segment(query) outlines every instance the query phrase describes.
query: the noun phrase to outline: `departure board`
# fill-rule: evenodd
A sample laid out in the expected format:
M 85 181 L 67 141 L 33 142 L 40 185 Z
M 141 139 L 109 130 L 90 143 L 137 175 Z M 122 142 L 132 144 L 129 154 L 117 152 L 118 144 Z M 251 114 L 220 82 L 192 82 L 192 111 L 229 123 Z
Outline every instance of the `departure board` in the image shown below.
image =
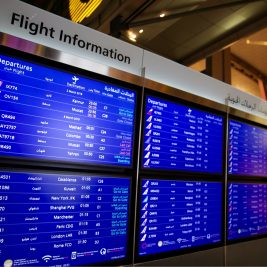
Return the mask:
M 267 184 L 243 183 L 238 183 L 232 182 L 228 184 L 228 240 L 232 240 L 242 238 L 244 238 L 267 233 Z
M 222 183 L 218 182 L 207 182 L 147 179 L 143 179 L 140 200 L 140 214 L 139 245 L 138 252 L 139 256 L 149 255 L 154 254 L 204 245 L 216 243 L 222 241 Z
M 188 106 L 182 105 L 162 99 L 150 96 L 146 97 L 145 119 L 143 137 L 143 153 L 142 164 L 143 168 L 194 172 L 215 173 L 222 173 L 223 147 L 223 117 L 199 110 Z
M 57 161 L 107 165 L 128 167 L 132 165 L 133 140 L 135 115 L 136 93 L 133 91 L 102 82 L 82 77 L 73 73 L 69 73 L 5 56 L 0 55 L 0 156 L 7 156 L 50 160 Z
M 0 177 L 0 266 L 76 266 L 87 265 L 125 258 L 127 249 L 130 183 L 130 178 L 109 177 L 85 175 L 80 176 L 74 175 L 10 172 L 1 171 Z
M 267 176 L 267 130 L 263 128 L 258 127 L 245 123 L 233 120 L 230 120 L 229 125 L 229 129 L 228 164 L 228 173 L 234 175 L 261 176 Z

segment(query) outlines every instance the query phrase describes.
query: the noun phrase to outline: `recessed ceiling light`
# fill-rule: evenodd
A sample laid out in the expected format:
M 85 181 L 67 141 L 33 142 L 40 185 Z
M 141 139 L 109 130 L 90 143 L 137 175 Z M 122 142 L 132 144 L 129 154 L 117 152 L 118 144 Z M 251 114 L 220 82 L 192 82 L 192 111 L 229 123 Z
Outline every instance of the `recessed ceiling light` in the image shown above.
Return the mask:
M 136 39 L 137 35 L 131 31 L 128 31 L 128 37 L 131 41 L 136 42 Z
M 130 40 L 134 42 L 136 42 L 136 39 L 131 37 L 129 37 L 129 41 Z
M 161 18 L 165 17 L 165 13 L 161 13 L 160 16 Z
M 128 31 L 128 36 L 134 38 L 134 40 L 137 36 L 134 32 L 130 31 Z
M 144 32 L 143 31 L 145 30 L 141 29 L 139 31 L 140 34 Z
M 247 44 L 250 44 L 250 40 L 248 38 L 246 41 Z

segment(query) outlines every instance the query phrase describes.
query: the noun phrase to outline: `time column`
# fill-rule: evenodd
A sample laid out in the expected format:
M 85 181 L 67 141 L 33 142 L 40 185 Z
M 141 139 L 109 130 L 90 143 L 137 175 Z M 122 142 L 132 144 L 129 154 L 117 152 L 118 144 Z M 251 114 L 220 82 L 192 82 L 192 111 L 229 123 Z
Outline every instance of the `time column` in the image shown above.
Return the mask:
M 94 245 L 93 250 L 96 247 L 102 247 L 106 244 L 113 245 L 117 244 L 119 247 L 119 240 L 126 240 L 129 196 L 129 179 L 125 178 L 113 178 L 90 176 L 85 176 L 80 178 L 82 182 L 80 185 L 79 218 L 78 227 L 77 246 L 90 246 Z

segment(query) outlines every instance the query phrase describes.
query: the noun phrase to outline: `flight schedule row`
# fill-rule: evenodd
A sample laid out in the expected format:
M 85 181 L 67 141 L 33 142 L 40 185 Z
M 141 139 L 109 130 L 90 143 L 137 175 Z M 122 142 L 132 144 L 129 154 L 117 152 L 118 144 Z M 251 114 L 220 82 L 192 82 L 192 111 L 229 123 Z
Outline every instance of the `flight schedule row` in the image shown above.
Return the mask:
M 228 240 L 243 238 L 267 233 L 267 184 L 245 183 L 240 183 L 232 182 L 228 184 Z
M 48 265 L 52 262 L 59 264 L 69 263 L 71 259 L 75 265 L 122 258 L 126 256 L 129 218 L 130 178 L 124 177 L 106 177 L 92 175 L 88 176 L 44 173 L 0 172 L 0 240 L 1 244 L 0 255 L 0 263 L 11 258 L 16 265 L 41 266 Z M 50 260 L 43 259 L 43 255 L 51 255 Z M 14 255 L 14 247 L 21 249 Z
M 228 160 L 228 173 L 235 175 L 262 176 L 267 176 L 267 168 L 266 164 L 267 156 L 267 129 L 262 128 L 238 121 L 230 120 L 229 125 L 229 131 Z
M 221 241 L 222 213 L 222 184 L 219 182 L 207 182 L 148 179 L 142 179 L 140 195 L 140 202 L 139 219 L 140 223 L 139 232 L 139 255 L 147 255 L 156 253 L 182 249 L 207 244 L 215 243 Z
M 12 68 L 1 67 L 0 72 L 0 155 L 5 156 L 54 160 L 60 161 L 121 166 L 132 166 L 132 150 L 134 138 L 134 131 L 136 96 L 134 91 L 118 87 L 107 83 L 86 78 L 31 63 L 32 71 L 19 76 Z
M 194 108 L 151 96 L 146 96 L 145 120 L 143 134 L 143 168 L 169 170 L 214 173 L 222 173 L 223 137 L 223 117 Z

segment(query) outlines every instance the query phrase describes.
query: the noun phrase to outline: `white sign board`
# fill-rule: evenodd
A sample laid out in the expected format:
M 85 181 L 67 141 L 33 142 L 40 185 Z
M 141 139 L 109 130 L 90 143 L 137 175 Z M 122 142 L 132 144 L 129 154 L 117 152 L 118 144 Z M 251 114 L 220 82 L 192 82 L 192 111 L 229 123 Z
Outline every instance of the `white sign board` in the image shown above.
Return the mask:
M 239 90 L 227 84 L 179 64 L 150 52 L 146 51 L 145 50 L 143 63 L 146 70 L 145 75 L 148 79 L 173 87 L 205 98 L 221 104 L 227 105 L 251 114 L 265 118 L 267 118 L 267 102 L 259 98 Z
M 0 31 L 9 34 L 68 53 L 81 57 L 86 58 L 99 63 L 137 75 L 141 74 L 142 59 L 143 53 L 142 49 L 112 37 L 84 26 L 79 24 L 74 23 L 68 20 L 53 14 L 17 0 L 0 0 L 1 5 L 0 12 Z

